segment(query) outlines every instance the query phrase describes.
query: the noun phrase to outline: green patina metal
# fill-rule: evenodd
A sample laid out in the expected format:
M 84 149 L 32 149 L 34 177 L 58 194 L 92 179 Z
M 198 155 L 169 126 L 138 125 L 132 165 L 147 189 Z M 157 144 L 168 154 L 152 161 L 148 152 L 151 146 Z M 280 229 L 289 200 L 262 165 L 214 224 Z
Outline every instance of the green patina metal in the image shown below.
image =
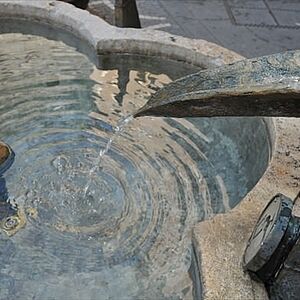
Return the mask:
M 266 116 L 273 117 L 277 116 L 288 117 L 300 117 L 300 51 L 297 50 L 251 59 L 244 60 L 218 68 L 209 69 L 187 76 L 175 81 L 164 87 L 154 94 L 144 106 L 134 114 L 135 117 L 146 116 L 193 117 L 238 116 Z

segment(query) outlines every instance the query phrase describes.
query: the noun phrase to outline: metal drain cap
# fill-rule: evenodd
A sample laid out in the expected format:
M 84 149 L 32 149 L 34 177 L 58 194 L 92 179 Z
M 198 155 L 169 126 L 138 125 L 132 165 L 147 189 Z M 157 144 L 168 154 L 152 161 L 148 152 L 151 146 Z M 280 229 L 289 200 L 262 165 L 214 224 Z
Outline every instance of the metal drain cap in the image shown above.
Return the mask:
M 292 216 L 293 201 L 282 194 L 278 194 L 272 199 L 262 213 L 247 244 L 244 256 L 244 268 L 249 271 L 256 273 L 263 269 L 269 274 L 273 274 L 278 266 L 268 263 L 278 247 L 288 227 L 289 222 Z

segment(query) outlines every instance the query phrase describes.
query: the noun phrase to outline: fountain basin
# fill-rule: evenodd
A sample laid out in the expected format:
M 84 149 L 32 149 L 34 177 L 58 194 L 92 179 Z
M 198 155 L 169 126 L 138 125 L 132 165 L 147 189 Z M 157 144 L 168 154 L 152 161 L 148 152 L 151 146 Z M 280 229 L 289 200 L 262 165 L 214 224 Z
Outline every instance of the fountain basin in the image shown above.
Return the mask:
M 261 298 L 265 296 L 263 288 L 252 282 L 248 275 L 243 273 L 241 266 L 242 254 L 248 238 L 259 214 L 262 209 L 273 195 L 279 192 L 284 193 L 292 198 L 297 194 L 299 179 L 296 174 L 299 160 L 299 135 L 297 128 L 300 122 L 296 119 L 275 118 L 263 120 L 267 124 L 269 139 L 273 154 L 266 172 L 251 191 L 236 208 L 226 214 L 219 215 L 210 220 L 199 223 L 195 228 L 193 236 L 196 256 L 201 270 L 202 293 L 204 298 L 208 299 L 225 298 Z M 1 19 L 6 21 L 10 19 L 16 21 L 9 24 L 5 22 L 8 26 L 1 26 L 3 31 L 9 32 L 29 30 L 33 34 L 41 34 L 51 38 L 60 39 L 89 55 L 98 66 L 103 66 L 106 60 L 106 55 L 128 53 L 137 55 L 156 56 L 194 64 L 200 67 L 212 67 L 242 59 L 242 57 L 228 50 L 207 42 L 187 39 L 155 31 L 119 29 L 110 26 L 101 20 L 85 12 L 80 11 L 64 3 L 28 1 L 1 1 L 0 6 Z M 18 23 L 23 25 L 23 22 L 35 24 L 29 29 L 23 26 L 17 29 Z

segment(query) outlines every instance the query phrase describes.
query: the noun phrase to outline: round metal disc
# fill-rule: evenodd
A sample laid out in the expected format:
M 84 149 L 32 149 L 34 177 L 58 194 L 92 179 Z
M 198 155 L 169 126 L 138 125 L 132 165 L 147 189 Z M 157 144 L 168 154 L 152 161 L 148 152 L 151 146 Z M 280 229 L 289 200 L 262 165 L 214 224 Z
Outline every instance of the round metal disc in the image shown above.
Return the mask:
M 286 231 L 291 215 L 293 203 L 292 200 L 280 194 L 278 194 L 271 200 L 261 215 L 247 244 L 244 256 L 244 266 L 248 271 L 257 272 L 263 267 L 264 267 L 278 247 Z

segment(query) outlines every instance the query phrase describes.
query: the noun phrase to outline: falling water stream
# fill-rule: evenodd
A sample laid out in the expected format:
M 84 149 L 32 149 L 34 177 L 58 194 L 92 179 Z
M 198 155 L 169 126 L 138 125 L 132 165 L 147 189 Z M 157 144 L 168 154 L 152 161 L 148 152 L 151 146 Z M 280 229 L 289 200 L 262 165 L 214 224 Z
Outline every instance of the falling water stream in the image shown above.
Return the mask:
M 113 128 L 113 132 L 107 143 L 104 148 L 101 148 L 97 157 L 94 165 L 89 172 L 88 177 L 88 181 L 85 187 L 84 188 L 84 197 L 89 195 L 88 194 L 91 184 L 94 176 L 99 168 L 101 168 L 101 163 L 105 156 L 108 152 L 113 142 L 118 136 L 118 135 L 122 133 L 128 123 L 133 120 L 133 116 L 131 115 L 127 115 L 129 116 L 123 117 L 118 121 L 117 125 Z
M 173 80 L 200 69 L 183 63 L 139 56 L 108 56 L 102 58 L 102 68 L 96 69 L 85 56 L 60 42 L 49 41 L 43 38 L 18 34 L 0 34 L 0 139 L 11 145 L 15 153 L 15 162 L 0 178 L 0 204 L 15 204 L 21 222 L 11 231 L 4 231 L 0 223 L 0 299 L 67 299 L 114 299 L 193 299 L 193 283 L 189 273 L 192 255 L 191 242 L 191 231 L 195 223 L 234 207 L 256 183 L 267 167 L 269 155 L 268 134 L 264 122 L 259 119 L 223 118 L 180 119 L 147 117 L 135 119 L 124 118 L 145 104 L 150 95 Z

